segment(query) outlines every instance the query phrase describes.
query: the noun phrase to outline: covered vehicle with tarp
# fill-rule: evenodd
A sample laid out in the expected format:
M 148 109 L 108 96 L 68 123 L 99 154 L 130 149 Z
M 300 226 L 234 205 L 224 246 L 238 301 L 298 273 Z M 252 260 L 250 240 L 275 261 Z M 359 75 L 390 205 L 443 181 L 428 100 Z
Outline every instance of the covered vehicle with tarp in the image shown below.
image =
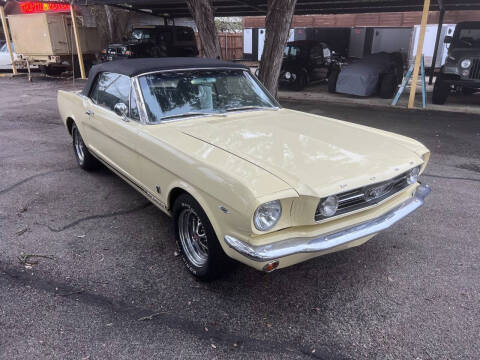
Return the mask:
M 401 53 L 390 53 L 382 52 L 380 53 L 372 54 L 365 57 L 360 60 L 344 66 L 340 72 L 329 77 L 329 91 L 358 96 L 371 96 L 377 94 L 384 98 L 392 98 L 398 85 L 401 81 L 403 76 L 403 59 Z

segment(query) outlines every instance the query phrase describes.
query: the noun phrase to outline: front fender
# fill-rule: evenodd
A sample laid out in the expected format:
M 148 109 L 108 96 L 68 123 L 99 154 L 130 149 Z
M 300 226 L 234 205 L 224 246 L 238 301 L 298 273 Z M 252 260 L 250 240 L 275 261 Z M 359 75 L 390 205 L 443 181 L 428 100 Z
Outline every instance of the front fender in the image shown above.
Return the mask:
M 180 189 L 189 194 L 197 201 L 204 211 L 208 218 L 223 249 L 226 254 L 230 256 L 235 255 L 235 252 L 227 245 L 223 239 L 227 233 L 232 233 L 228 230 L 234 229 L 239 230 L 244 233 L 246 232 L 250 232 L 250 228 L 244 225 L 249 225 L 249 220 L 243 215 L 230 208 L 217 199 L 192 185 L 182 180 L 178 180 L 171 183 L 167 189 L 168 207 L 171 214 L 171 208 L 174 206 L 170 202 L 171 195 L 174 189 Z M 220 209 L 220 205 L 228 209 L 228 213 L 226 213 Z

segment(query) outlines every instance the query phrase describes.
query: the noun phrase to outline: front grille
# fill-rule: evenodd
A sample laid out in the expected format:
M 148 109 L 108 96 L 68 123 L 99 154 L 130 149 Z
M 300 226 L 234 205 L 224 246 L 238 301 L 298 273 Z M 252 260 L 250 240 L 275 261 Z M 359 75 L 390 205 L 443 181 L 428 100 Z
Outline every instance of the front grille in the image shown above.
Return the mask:
M 408 186 L 407 177 L 409 172 L 406 172 L 390 180 L 383 182 L 370 185 L 342 193 L 337 194 L 338 200 L 338 209 L 334 216 L 340 215 L 376 204 L 384 200 L 397 193 Z M 319 221 L 325 219 L 320 211 L 320 206 L 324 199 L 323 198 L 320 202 L 315 214 L 315 221 Z
M 472 79 L 480 79 L 480 59 L 478 58 L 474 59 L 473 58 L 469 74 L 469 78 Z

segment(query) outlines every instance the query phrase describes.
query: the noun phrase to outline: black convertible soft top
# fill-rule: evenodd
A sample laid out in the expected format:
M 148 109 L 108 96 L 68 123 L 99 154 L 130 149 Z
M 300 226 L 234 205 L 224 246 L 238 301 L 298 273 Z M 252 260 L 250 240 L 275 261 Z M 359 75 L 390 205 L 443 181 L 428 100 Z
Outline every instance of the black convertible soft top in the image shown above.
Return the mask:
M 248 69 L 245 65 L 213 59 L 193 57 L 166 57 L 164 58 L 142 58 L 119 60 L 103 63 L 93 66 L 90 70 L 87 82 L 82 92 L 82 94 L 87 96 L 94 81 L 97 75 L 102 72 L 111 72 L 125 75 L 130 77 L 149 72 L 165 70 L 185 69 L 204 68 L 229 68 Z

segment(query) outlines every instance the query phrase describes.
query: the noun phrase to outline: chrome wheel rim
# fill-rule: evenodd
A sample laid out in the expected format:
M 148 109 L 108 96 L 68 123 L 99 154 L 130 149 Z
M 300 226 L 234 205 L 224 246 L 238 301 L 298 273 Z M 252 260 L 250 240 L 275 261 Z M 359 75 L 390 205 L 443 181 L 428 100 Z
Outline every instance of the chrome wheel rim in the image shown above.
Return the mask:
M 85 146 L 81 137 L 77 129 L 75 127 L 74 132 L 74 146 L 77 157 L 80 163 L 83 163 L 85 157 L 84 148 Z
M 208 260 L 208 250 L 207 237 L 204 226 L 195 212 L 191 208 L 186 208 L 180 212 L 178 220 L 178 227 L 179 235 L 184 254 L 192 264 L 198 267 L 204 266 Z

